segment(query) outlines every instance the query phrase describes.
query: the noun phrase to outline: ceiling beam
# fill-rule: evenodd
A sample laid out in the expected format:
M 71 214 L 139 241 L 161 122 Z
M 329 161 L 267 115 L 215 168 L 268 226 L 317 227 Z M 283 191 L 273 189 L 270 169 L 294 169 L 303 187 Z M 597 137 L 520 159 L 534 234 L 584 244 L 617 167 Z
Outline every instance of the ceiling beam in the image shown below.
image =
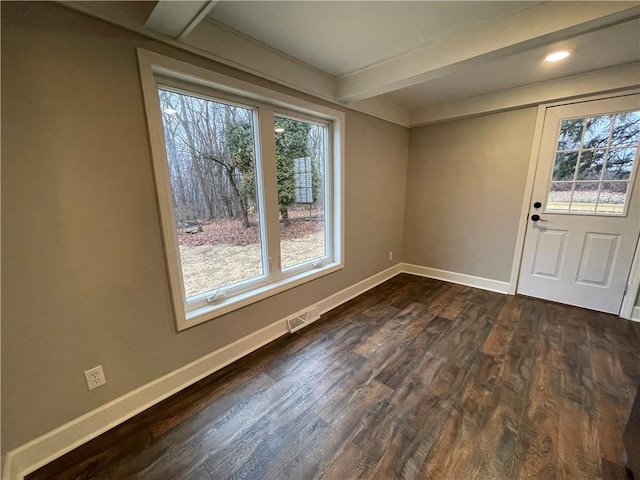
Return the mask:
M 477 63 L 490 61 L 545 45 L 549 45 L 582 34 L 636 18 L 640 15 L 640 6 L 635 2 L 546 2 L 518 12 L 477 26 L 441 39 L 403 55 L 353 73 L 338 78 L 338 99 L 345 102 L 359 101 L 430 80 Z
M 409 112 L 409 124 L 411 128 L 444 121 L 528 107 L 551 102 L 556 102 L 580 98 L 590 95 L 624 91 L 640 87 L 640 62 L 597 71 L 590 72 L 549 81 L 506 90 L 497 91 L 477 96 L 433 105 Z
M 145 23 L 144 27 L 160 33 L 175 39 L 180 40 L 194 29 L 204 18 L 218 1 L 204 0 L 176 1 L 172 0 L 159 0 L 156 6 Z

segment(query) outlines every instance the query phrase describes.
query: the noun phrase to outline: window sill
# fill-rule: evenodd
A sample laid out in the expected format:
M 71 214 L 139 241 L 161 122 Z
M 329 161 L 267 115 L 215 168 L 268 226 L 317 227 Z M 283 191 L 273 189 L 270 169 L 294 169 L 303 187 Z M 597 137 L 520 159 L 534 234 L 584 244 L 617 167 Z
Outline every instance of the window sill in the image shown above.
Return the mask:
M 236 310 L 269 297 L 337 271 L 341 270 L 344 266 L 340 263 L 330 263 L 320 268 L 306 271 L 284 278 L 280 280 L 244 293 L 232 296 L 214 305 L 209 305 L 186 312 L 186 318 L 183 320 L 177 319 L 178 330 L 181 331 L 229 313 Z

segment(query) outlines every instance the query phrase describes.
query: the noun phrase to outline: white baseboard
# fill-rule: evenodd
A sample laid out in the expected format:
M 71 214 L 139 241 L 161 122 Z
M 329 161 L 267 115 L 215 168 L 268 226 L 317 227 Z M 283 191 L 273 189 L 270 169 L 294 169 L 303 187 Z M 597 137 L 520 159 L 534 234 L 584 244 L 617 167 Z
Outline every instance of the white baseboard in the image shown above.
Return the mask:
M 178 369 L 105 404 L 18 448 L 7 453 L 3 478 L 8 480 L 21 479 L 26 475 L 88 441 L 192 384 L 287 333 L 288 328 L 285 320 L 281 320 L 253 333 Z
M 404 263 L 402 267 L 403 272 L 426 277 L 463 285 L 505 294 L 510 294 L 510 283 L 486 278 L 432 268 L 409 264 Z
M 272 324 L 130 392 L 55 429 L 7 453 L 5 457 L 2 480 L 22 480 L 24 476 L 32 472 L 170 396 L 274 340 L 289 332 L 286 319 L 282 319 Z M 317 303 L 320 313 L 324 313 L 359 295 L 402 272 L 401 263 L 353 285 Z
M 270 342 L 288 333 L 286 317 L 272 324 L 124 395 L 7 453 L 4 459 L 2 480 L 21 480 L 30 473 L 170 396 Z M 399 263 L 320 301 L 316 304 L 321 315 L 401 273 L 407 273 L 506 294 L 510 292 L 509 283 L 475 276 L 404 263 Z M 634 306 L 631 320 L 640 321 L 640 306 Z
M 353 285 L 317 303 L 321 315 L 344 303 L 399 274 L 404 272 L 402 262 Z

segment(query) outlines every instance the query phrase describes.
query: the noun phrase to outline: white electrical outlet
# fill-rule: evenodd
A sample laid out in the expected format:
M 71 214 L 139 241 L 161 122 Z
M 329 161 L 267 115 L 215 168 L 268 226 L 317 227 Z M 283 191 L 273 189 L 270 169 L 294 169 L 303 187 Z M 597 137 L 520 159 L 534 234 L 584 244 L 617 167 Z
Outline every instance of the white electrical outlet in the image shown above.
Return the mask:
M 87 382 L 88 389 L 92 390 L 106 383 L 106 380 L 102 366 L 98 364 L 98 366 L 84 372 L 85 377 Z
M 393 252 L 391 251 L 389 251 L 389 254 L 388 259 L 391 261 L 393 258 Z

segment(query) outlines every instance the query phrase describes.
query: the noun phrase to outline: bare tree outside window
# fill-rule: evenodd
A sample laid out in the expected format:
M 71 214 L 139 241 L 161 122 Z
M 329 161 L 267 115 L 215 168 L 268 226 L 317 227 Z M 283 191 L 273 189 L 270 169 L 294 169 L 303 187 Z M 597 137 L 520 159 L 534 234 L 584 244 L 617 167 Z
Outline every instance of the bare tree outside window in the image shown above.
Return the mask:
M 177 230 L 186 298 L 262 275 L 263 271 L 260 239 L 259 214 L 255 183 L 255 159 L 254 112 L 250 109 L 164 90 L 159 91 Z
M 256 161 L 257 115 L 254 109 L 160 88 L 159 94 L 183 280 L 186 299 L 266 275 L 260 224 L 261 208 L 259 200 Z M 325 255 L 324 206 L 324 178 L 326 154 L 326 127 L 276 116 L 275 136 L 278 185 L 278 203 L 281 226 L 280 240 L 283 268 Z M 295 164 L 306 157 L 309 167 L 310 195 L 303 200 L 295 194 L 301 179 L 295 175 Z M 280 134 L 278 128 L 285 128 Z

